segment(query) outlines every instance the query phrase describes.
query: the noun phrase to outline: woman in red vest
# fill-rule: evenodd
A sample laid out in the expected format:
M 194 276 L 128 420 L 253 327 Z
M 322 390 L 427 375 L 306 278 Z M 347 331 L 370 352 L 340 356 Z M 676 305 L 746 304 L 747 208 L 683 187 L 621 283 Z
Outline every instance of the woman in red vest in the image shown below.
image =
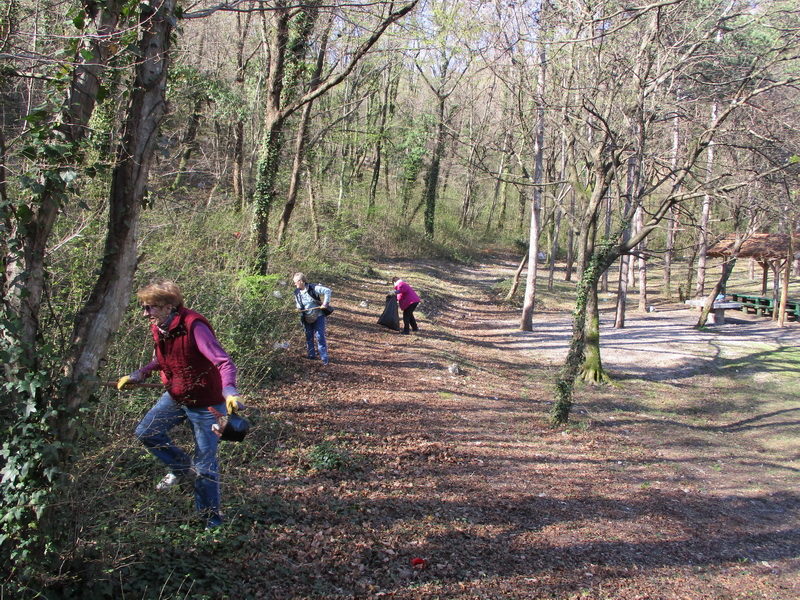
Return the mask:
M 218 458 L 219 433 L 211 427 L 217 423 L 217 414 L 233 413 L 240 404 L 236 385 L 236 368 L 231 359 L 218 342 L 208 321 L 200 314 L 184 307 L 181 290 L 174 282 L 166 281 L 146 286 L 137 292 L 144 316 L 149 322 L 155 345 L 154 358 L 150 363 L 118 381 L 118 390 L 130 383 L 141 383 L 153 370 L 160 370 L 166 391 L 137 426 L 135 434 L 151 453 L 168 466 L 168 473 L 155 488 L 162 491 L 183 480 L 193 480 L 196 508 L 205 520 L 207 529 L 221 525 Z M 193 458 L 174 444 L 167 433 L 174 427 L 187 420 L 192 428 L 196 445 Z

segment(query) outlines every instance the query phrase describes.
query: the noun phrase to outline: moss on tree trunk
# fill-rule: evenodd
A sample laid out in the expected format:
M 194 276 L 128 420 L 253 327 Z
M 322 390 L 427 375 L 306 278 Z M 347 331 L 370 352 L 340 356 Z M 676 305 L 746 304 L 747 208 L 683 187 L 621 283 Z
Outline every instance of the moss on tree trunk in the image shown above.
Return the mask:
M 579 375 L 584 371 L 587 343 L 587 329 L 586 325 L 589 306 L 593 298 L 595 309 L 597 305 L 596 290 L 600 276 L 621 254 L 620 248 L 605 241 L 595 248 L 577 286 L 576 308 L 573 314 L 573 336 L 567 358 L 556 380 L 555 387 L 555 400 L 551 413 L 551 423 L 556 426 L 568 422 L 572 403 L 574 384 Z M 598 364 L 599 367 L 599 319 L 596 328 L 598 334 L 597 343 L 593 345 L 597 350 Z
M 600 324 L 597 295 L 597 281 L 592 287 L 589 281 L 590 288 L 588 294 L 586 309 L 587 314 L 584 326 L 585 333 L 584 338 L 585 342 L 584 359 L 580 376 L 581 381 L 593 384 L 607 383 L 610 379 L 603 369 L 600 350 Z

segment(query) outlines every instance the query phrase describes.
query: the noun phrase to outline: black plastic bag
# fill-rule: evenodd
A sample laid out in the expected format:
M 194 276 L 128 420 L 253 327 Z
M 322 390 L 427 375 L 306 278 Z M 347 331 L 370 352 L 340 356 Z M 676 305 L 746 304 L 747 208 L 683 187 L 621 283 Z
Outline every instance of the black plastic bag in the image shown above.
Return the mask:
M 212 430 L 219 435 L 221 440 L 241 442 L 244 439 L 251 427 L 250 422 L 246 419 L 236 414 L 231 414 L 223 415 L 211 405 L 208 409 L 218 422 L 212 426 Z
M 397 331 L 400 329 L 399 322 L 397 298 L 395 294 L 387 294 L 385 306 L 384 310 L 377 323 L 390 329 Z
M 250 428 L 250 423 L 246 419 L 235 414 L 232 414 L 227 417 L 227 422 L 221 434 L 221 440 L 236 441 L 242 441 L 247 434 Z

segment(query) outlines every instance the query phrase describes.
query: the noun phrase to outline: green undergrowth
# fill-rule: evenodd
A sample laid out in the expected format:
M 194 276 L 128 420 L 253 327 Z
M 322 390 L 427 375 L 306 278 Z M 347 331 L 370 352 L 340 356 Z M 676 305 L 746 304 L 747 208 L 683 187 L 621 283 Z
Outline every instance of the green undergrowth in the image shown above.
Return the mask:
M 254 428 L 242 443 L 223 442 L 220 448 L 225 516 L 225 524 L 208 532 L 194 513 L 191 486 L 184 483 L 159 493 L 153 488 L 165 470 L 134 440 L 128 431 L 94 431 L 98 438 L 95 453 L 85 456 L 71 492 L 63 501 L 85 510 L 75 510 L 67 526 L 77 532 L 76 543 L 62 555 L 62 574 L 18 596 L 59 599 L 96 598 L 223 599 L 251 596 L 253 585 L 240 577 L 249 556 L 259 553 L 259 539 L 308 521 L 304 506 L 291 499 L 275 495 L 267 483 L 252 474 L 262 471 L 275 474 L 278 464 L 280 476 L 323 483 L 358 473 L 363 461 L 346 437 L 335 434 L 315 444 L 290 424 L 257 413 L 251 416 Z M 175 428 L 175 442 L 184 446 L 192 444 L 188 427 Z M 150 402 L 144 397 L 129 400 L 120 410 L 144 409 Z M 336 510 L 336 499 L 331 499 L 331 510 Z
M 253 531 L 299 517 L 297 508 L 255 486 L 249 475 L 250 469 L 267 468 L 276 455 L 276 438 L 288 435 L 284 424 L 252 412 L 248 413 L 253 425 L 252 433 L 241 443 L 223 442 L 220 448 L 225 516 L 226 522 L 216 530 L 206 531 L 194 510 L 191 484 L 184 483 L 164 491 L 155 491 L 155 485 L 165 473 L 163 466 L 136 441 L 131 431 L 137 417 L 152 404 L 154 398 L 142 394 L 117 405 L 118 420 L 114 428 L 100 422 L 92 429 L 93 443 L 73 474 L 74 482 L 62 502 L 74 507 L 65 526 L 76 532 L 74 545 L 63 549 L 61 574 L 50 578 L 22 597 L 66 598 L 180 598 L 219 599 L 239 597 L 247 592 L 247 584 L 234 575 L 239 569 L 220 568 L 226 557 L 236 561 L 247 553 L 252 544 Z M 173 429 L 173 439 L 179 445 L 191 449 L 193 443 L 188 426 Z

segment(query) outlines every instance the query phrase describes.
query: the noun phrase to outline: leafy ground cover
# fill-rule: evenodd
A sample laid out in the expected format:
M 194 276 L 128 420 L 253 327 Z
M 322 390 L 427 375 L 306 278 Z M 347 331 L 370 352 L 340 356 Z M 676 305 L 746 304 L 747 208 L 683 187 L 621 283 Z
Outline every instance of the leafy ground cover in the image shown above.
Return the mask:
M 615 332 L 603 326 L 604 360 L 613 378 L 612 385 L 579 389 L 572 424 L 556 430 L 546 425 L 553 379 L 569 340 L 569 315 L 562 310 L 536 313 L 534 332 L 518 332 L 518 312 L 496 301 L 494 286 L 513 272 L 514 262 L 496 257 L 471 266 L 418 262 L 376 264 L 368 275 L 337 282 L 329 332 L 332 361 L 327 368 L 303 359 L 298 336 L 286 352 L 293 366 L 285 378 L 249 398 L 256 428 L 243 444 L 224 447 L 224 502 L 229 522 L 218 532 L 201 535 L 179 515 L 192 513 L 187 489 L 155 497 L 156 466 L 128 477 L 126 500 L 138 508 L 115 526 L 116 553 L 101 580 L 126 597 L 191 598 L 415 598 L 670 599 L 788 599 L 800 597 L 800 518 L 797 383 L 799 326 L 793 322 L 781 330 L 765 319 L 742 315 L 723 327 L 694 331 L 695 312 L 662 304 L 655 313 L 631 314 L 627 329 Z M 420 333 L 404 337 L 376 325 L 392 273 L 406 277 L 422 295 Z M 111 463 L 143 463 L 132 448 Z

